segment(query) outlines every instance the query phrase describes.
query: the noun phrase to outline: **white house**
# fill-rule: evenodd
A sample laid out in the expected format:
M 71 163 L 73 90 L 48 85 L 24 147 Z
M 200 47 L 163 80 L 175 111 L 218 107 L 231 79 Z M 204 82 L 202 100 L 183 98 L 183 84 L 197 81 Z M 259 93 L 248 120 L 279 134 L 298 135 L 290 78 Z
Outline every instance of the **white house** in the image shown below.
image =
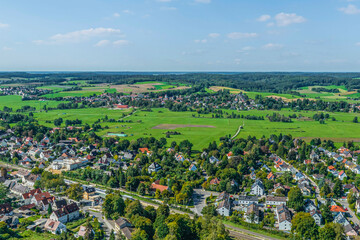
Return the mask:
M 217 208 L 218 209 L 216 209 L 219 215 L 226 216 L 230 216 L 231 207 L 230 203 L 230 199 L 228 198 L 227 198 L 222 201 L 218 203 Z
M 250 194 L 260 196 L 264 195 L 265 191 L 265 190 L 264 186 L 261 180 L 260 179 L 256 179 L 254 184 L 252 185 Z
M 347 176 L 343 170 L 339 172 L 338 178 L 341 180 L 345 179 L 346 177 L 347 179 Z
M 237 198 L 239 199 L 233 202 L 237 205 L 247 205 L 253 203 L 259 204 L 258 203 L 258 197 L 256 196 L 240 196 Z
M 76 203 L 72 203 L 70 204 L 65 206 L 55 211 L 50 215 L 50 219 L 64 223 L 66 223 L 73 220 L 78 218 L 79 216 L 79 208 Z
M 315 221 L 315 223 L 319 226 L 321 225 L 322 221 L 322 216 L 319 211 L 313 210 L 310 212 L 310 214 Z
M 152 172 L 157 172 L 162 169 L 160 165 L 158 163 L 154 162 L 148 167 L 148 171 L 150 175 Z
M 286 205 L 287 199 L 286 197 L 271 196 L 269 195 L 270 196 L 266 196 L 266 200 L 265 204 L 270 206 L 274 206 L 275 204 L 275 206 Z
M 65 225 L 59 221 L 51 220 L 53 219 L 48 219 L 45 224 L 45 225 L 44 229 L 54 234 L 60 234 L 67 231 L 65 230 L 67 230 Z
M 218 163 L 219 161 L 219 159 L 215 158 L 217 157 L 212 156 L 209 158 L 209 162 L 212 164 Z
M 283 205 L 278 206 L 276 210 L 276 212 L 278 223 L 279 230 L 286 231 L 290 231 L 291 229 L 292 224 L 291 223 L 291 214 L 286 205 L 282 204 Z

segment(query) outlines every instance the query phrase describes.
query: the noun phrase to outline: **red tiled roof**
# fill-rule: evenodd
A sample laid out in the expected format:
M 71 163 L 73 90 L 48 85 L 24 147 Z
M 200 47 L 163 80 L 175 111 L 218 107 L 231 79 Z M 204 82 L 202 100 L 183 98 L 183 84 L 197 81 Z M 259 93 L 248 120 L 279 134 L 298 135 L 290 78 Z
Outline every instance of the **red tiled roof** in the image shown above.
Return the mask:
M 330 211 L 333 212 L 346 212 L 346 211 L 343 207 L 335 205 L 333 205 L 332 207 L 331 205 Z
M 33 197 L 35 197 L 36 201 L 39 201 L 46 198 L 51 198 L 51 196 L 49 192 L 45 192 L 37 194 Z
M 23 194 L 23 198 L 26 199 L 27 199 L 35 195 L 36 194 L 38 194 L 42 192 L 41 189 L 37 188 L 39 189 L 34 189 L 28 192 Z
M 139 149 L 142 153 L 149 152 L 149 149 L 147 148 L 139 148 Z
M 150 187 L 151 189 L 160 190 L 160 192 L 163 192 L 164 190 L 168 190 L 168 186 L 160 185 L 161 184 L 152 183 Z
M 221 181 L 217 178 L 215 178 L 211 180 L 210 183 L 212 185 L 219 184 L 220 182 Z

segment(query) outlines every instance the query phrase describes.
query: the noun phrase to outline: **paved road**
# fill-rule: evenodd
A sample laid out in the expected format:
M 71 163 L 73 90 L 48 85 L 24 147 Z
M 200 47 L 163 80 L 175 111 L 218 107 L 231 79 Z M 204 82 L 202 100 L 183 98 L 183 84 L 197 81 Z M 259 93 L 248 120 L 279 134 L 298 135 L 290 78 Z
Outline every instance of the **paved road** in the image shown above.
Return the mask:
M 245 230 L 228 225 L 225 225 L 226 228 L 228 228 L 231 236 L 237 239 L 254 240 L 264 239 L 265 240 L 275 240 L 276 238 L 267 237 L 267 236 L 246 230 Z M 107 222 L 102 218 L 102 214 L 98 212 L 91 212 L 92 215 L 96 216 L 99 220 L 100 223 L 100 219 L 105 223 L 109 235 L 112 228 L 108 225 L 112 226 L 111 223 Z M 4 166 L 8 168 L 19 169 L 27 169 L 22 167 L 18 166 L 9 165 L 4 163 L 0 163 L 0 166 Z M 170 209 L 172 213 L 186 214 L 193 218 L 195 214 L 192 214 L 185 212 L 173 209 Z M 142 200 L 139 200 L 144 206 L 150 205 L 156 208 L 161 204 L 156 204 L 147 202 Z M 220 193 L 205 191 L 199 189 L 198 193 L 202 193 L 209 196 L 212 194 L 214 195 L 218 195 Z M 69 183 L 79 183 L 76 181 L 66 179 L 65 181 Z M 105 192 L 105 190 L 100 188 L 96 188 L 98 192 L 103 193 Z M 116 190 L 120 190 L 121 192 L 125 192 L 121 189 L 113 189 Z M 125 195 L 128 197 L 131 198 L 133 197 Z M 203 198 L 205 200 L 206 198 L 207 197 Z
M 348 209 L 348 213 L 350 214 L 350 217 L 348 217 L 353 223 L 358 225 L 359 226 L 360 226 L 360 222 L 358 218 L 357 218 L 355 213 L 351 210 L 348 203 L 346 199 L 345 200 L 341 200 L 340 203 L 343 204 L 344 207 Z
M 105 238 L 107 239 L 111 238 L 110 237 L 111 230 L 114 230 L 114 227 L 108 220 L 104 219 L 102 213 L 97 211 L 94 211 L 90 208 L 92 207 L 85 207 L 81 209 L 85 212 L 89 212 L 90 216 L 95 216 L 98 220 L 104 230 L 105 234 Z
M 192 209 L 194 213 L 200 215 L 198 216 L 202 216 L 201 212 L 202 210 L 206 205 L 206 198 L 212 195 L 217 196 L 220 194 L 217 192 L 206 191 L 202 189 L 194 189 L 194 192 L 192 197 L 193 199 L 194 205 L 194 209 Z
M 350 208 L 348 203 L 346 199 L 339 199 L 339 201 L 344 207 L 348 209 L 348 214 L 349 212 L 350 217 L 348 217 L 353 223 L 359 226 L 360 226 L 360 220 L 356 217 L 356 213 L 353 212 Z M 303 175 L 315 186 L 315 192 L 316 198 L 317 198 L 319 202 L 324 202 L 327 200 L 320 196 L 320 191 L 319 187 L 308 175 L 304 173 Z

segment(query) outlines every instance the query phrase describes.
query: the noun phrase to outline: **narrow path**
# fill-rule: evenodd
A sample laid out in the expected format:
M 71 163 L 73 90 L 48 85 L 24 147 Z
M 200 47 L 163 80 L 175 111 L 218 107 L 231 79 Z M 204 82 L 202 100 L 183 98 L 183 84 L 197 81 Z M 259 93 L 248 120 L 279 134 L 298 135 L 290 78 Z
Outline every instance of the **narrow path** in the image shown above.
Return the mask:
M 244 126 L 244 124 L 242 125 L 240 125 L 237 131 L 234 136 L 231 137 L 231 141 L 232 140 L 237 137 L 241 130 Z

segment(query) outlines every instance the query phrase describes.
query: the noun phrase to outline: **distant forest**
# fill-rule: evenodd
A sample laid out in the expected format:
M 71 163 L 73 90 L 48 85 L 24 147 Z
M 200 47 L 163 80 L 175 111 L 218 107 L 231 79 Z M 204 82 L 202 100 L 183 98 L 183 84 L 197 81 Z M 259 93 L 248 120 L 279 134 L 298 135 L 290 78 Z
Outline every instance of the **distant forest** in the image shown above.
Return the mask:
M 26 72 L 0 72 L 0 84 L 13 83 L 18 83 L 35 82 L 46 85 L 51 84 L 58 84 L 69 78 L 73 80 L 85 80 L 90 84 L 106 83 L 117 84 L 131 84 L 141 81 L 159 81 L 175 83 L 179 83 L 197 85 L 201 85 L 206 87 L 215 86 L 221 86 L 235 88 L 250 91 L 270 92 L 279 93 L 289 93 L 298 88 L 308 86 L 313 86 L 344 85 L 350 91 L 356 89 L 360 89 L 360 73 L 305 73 L 301 72 L 285 73 L 281 72 L 259 73 L 255 72 L 251 73 L 167 73 L 149 72 L 145 73 L 139 72 L 50 72 L 36 72 L 32 73 Z

